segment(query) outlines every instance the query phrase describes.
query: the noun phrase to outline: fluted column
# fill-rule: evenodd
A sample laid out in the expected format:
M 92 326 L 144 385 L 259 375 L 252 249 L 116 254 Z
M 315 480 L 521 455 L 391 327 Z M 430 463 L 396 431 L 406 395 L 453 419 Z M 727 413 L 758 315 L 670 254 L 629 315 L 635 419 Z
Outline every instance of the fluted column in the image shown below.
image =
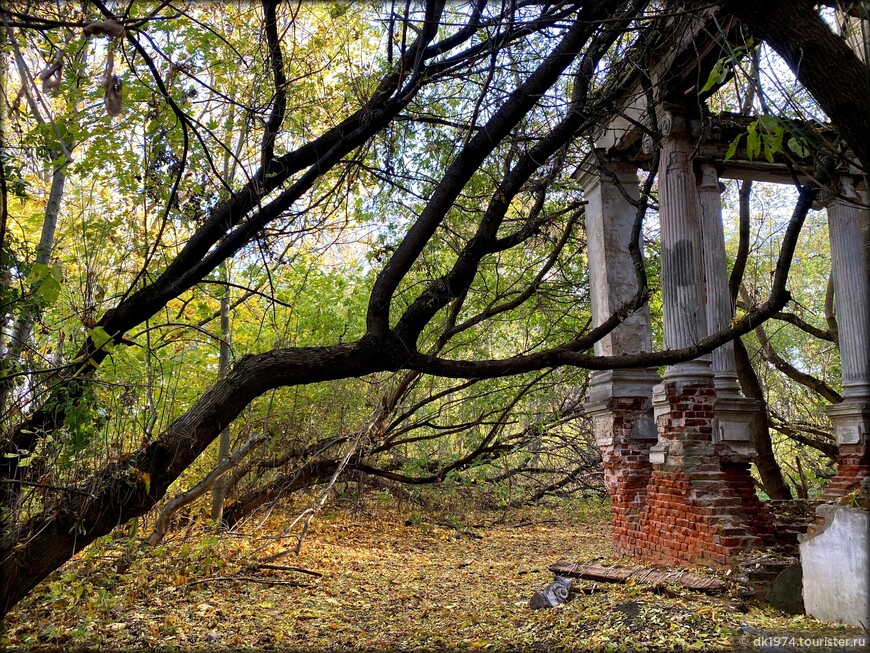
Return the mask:
M 843 176 L 840 181 L 840 193 L 828 205 L 828 224 L 835 292 L 835 302 L 838 324 L 843 390 L 843 402 L 829 406 L 826 411 L 832 422 L 838 445 L 838 473 L 828 484 L 824 496 L 825 500 L 835 500 L 855 490 L 870 473 L 870 449 L 867 444 L 870 431 L 870 273 L 866 238 L 870 213 L 858 204 L 861 200 L 851 177 Z M 863 202 L 868 200 L 865 192 Z
M 629 246 L 637 209 L 633 202 L 639 198 L 637 167 L 635 163 L 609 160 L 595 162 L 593 169 L 580 179 L 587 203 L 586 210 L 587 250 L 593 324 L 597 326 L 605 321 L 639 290 Z M 630 315 L 617 327 L 594 345 L 595 354 L 601 356 L 637 353 L 653 349 L 648 307 L 644 306 Z M 591 383 L 590 401 L 615 396 L 651 396 L 651 388 L 659 379 L 654 369 L 642 370 L 612 370 L 595 372 Z M 599 165 L 606 165 L 606 171 L 600 169 Z
M 705 277 L 706 277 L 706 315 L 709 333 L 712 334 L 727 328 L 734 316 L 734 309 L 730 295 L 723 228 L 721 213 L 721 187 L 716 168 L 707 162 L 700 165 L 700 181 L 698 188 Z M 712 352 L 712 366 L 715 376 L 714 382 L 717 392 L 717 397 L 740 397 L 740 387 L 736 371 L 733 342 L 730 341 Z
M 841 180 L 841 194 L 829 204 L 827 208 L 839 336 L 844 401 L 851 398 L 870 398 L 870 291 L 867 274 L 868 263 L 862 231 L 862 210 L 858 203 L 860 201 L 851 177 L 844 176 Z
M 665 112 L 660 127 L 662 142 L 659 170 L 659 210 L 662 250 L 662 295 L 664 319 L 664 338 L 667 349 L 678 349 L 691 345 L 707 335 L 704 283 L 705 283 L 701 243 L 699 202 L 691 159 L 693 148 L 681 117 Z M 664 374 L 665 380 L 707 380 L 713 376 L 708 355 L 700 358 L 668 367 Z
M 867 62 L 868 51 L 870 51 L 870 20 L 859 18 L 837 8 L 835 22 L 838 27 L 838 32 L 845 40 L 847 44 L 861 61 Z
M 630 240 L 637 209 L 629 200 L 637 200 L 639 196 L 637 164 L 629 162 L 606 161 L 607 171 L 597 171 L 581 179 L 587 204 L 586 215 L 589 267 L 593 320 L 595 327 L 603 322 L 639 289 L 629 249 Z M 651 337 L 648 308 L 645 307 L 626 318 L 623 323 L 595 344 L 596 356 L 651 351 Z
M 756 454 L 752 441 L 752 423 L 761 408 L 760 402 L 742 397 L 736 370 L 733 341 L 729 342 L 712 352 L 712 366 L 716 391 L 715 414 L 713 425 L 713 441 L 721 444 L 719 454 L 730 462 L 746 467 L 744 475 L 750 489 L 752 485 L 748 473 L 748 463 Z M 703 162 L 700 167 L 698 190 L 706 288 L 706 315 L 710 334 L 727 328 L 735 314 L 730 294 L 723 228 L 721 214 L 721 187 L 715 166 Z
M 726 565 L 732 555 L 761 545 L 760 527 L 764 522 L 744 460 L 726 461 L 721 457 L 723 447 L 714 436 L 716 430 L 734 421 L 723 421 L 716 416 L 723 402 L 718 400 L 709 356 L 671 366 L 665 371 L 663 382 L 653 389 L 653 404 L 659 441 L 650 448 L 651 473 L 639 531 L 646 557 L 666 563 L 685 562 Z M 662 138 L 658 178 L 662 257 L 661 274 L 665 345 L 671 349 L 688 347 L 707 335 L 704 258 L 701 233 L 701 206 L 692 163 L 693 146 L 679 116 L 665 113 L 659 127 Z M 713 191 L 709 191 L 705 205 L 719 202 Z

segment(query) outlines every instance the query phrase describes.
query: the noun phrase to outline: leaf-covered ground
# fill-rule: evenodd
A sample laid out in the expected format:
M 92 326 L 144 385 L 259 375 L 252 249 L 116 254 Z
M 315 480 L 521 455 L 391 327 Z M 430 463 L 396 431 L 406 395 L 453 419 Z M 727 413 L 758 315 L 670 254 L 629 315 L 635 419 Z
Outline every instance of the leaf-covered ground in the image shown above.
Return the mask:
M 824 625 L 808 617 L 792 617 L 766 606 L 739 600 L 737 583 L 726 596 L 707 596 L 675 586 L 617 585 L 578 581 L 569 603 L 554 610 L 529 610 L 529 597 L 553 579 L 546 567 L 557 559 L 619 561 L 610 559 L 607 505 L 591 500 L 505 513 L 422 514 L 404 506 L 366 504 L 322 514 L 313 521 L 298 557 L 294 555 L 297 509 L 276 510 L 266 521 L 217 538 L 197 524 L 178 532 L 156 549 L 141 549 L 138 538 L 120 535 L 99 542 L 52 576 L 8 616 L 0 646 L 15 650 L 119 649 L 124 650 L 372 650 L 734 650 L 741 634 L 755 631 L 773 635 L 860 637 L 858 630 Z

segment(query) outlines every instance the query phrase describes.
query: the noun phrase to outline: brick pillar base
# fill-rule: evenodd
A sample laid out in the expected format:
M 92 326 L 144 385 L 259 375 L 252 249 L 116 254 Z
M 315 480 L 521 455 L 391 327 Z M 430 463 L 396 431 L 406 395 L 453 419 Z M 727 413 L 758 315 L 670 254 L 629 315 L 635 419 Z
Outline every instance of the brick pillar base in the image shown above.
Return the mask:
M 583 407 L 593 421 L 596 443 L 602 455 L 605 485 L 611 500 L 612 526 L 612 549 L 618 555 L 628 554 L 628 545 L 636 540 L 640 526 L 640 518 L 646 495 L 646 489 L 652 469 L 649 459 L 649 449 L 658 439 L 651 401 L 652 389 L 660 380 L 654 370 L 620 370 L 594 373 L 589 388 L 588 402 Z
M 826 411 L 832 422 L 839 449 L 837 474 L 828 484 L 823 495 L 824 501 L 835 501 L 851 493 L 859 488 L 863 479 L 870 476 L 870 460 L 868 460 L 868 434 L 870 434 L 870 397 L 850 397 L 845 399 L 841 403 L 828 406 Z
M 862 480 L 870 475 L 870 455 L 866 441 L 861 443 L 852 445 L 844 444 L 839 444 L 839 455 L 837 461 L 837 474 L 829 482 L 822 497 L 826 501 L 835 501 L 859 489 Z
M 712 441 L 715 395 L 712 380 L 693 381 L 671 381 L 658 386 L 654 393 L 659 439 L 651 449 L 652 472 L 648 486 L 646 503 L 641 518 L 641 533 L 633 548 L 632 554 L 656 562 L 702 564 L 727 567 L 731 556 L 762 545 L 751 524 L 755 521 L 744 509 L 742 493 L 746 492 L 746 483 L 740 467 L 723 469 Z
M 618 555 L 629 555 L 638 536 L 642 511 L 646 499 L 647 487 L 652 470 L 649 460 L 649 449 L 656 442 L 651 414 L 651 405 L 649 397 L 620 397 L 609 400 L 606 405 L 606 414 L 600 414 L 595 418 L 597 435 L 603 423 L 612 424 L 612 431 L 597 437 L 604 465 L 605 486 L 611 499 L 612 529 L 612 551 Z

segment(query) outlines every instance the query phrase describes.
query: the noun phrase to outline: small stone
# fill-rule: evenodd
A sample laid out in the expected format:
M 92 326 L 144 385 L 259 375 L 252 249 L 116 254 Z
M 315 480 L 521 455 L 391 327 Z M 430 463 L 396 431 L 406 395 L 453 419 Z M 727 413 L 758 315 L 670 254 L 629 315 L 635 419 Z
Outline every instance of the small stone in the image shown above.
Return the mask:
M 532 609 L 543 609 L 551 607 L 550 603 L 542 592 L 535 592 L 530 600 L 528 605 Z
M 221 636 L 219 633 L 212 631 L 212 632 L 208 633 L 206 637 L 206 641 L 210 643 L 214 643 L 220 640 Z
M 804 606 L 802 592 L 802 566 L 798 563 L 786 567 L 771 584 L 765 597 L 766 601 L 773 606 L 790 614 L 798 615 L 804 613 Z

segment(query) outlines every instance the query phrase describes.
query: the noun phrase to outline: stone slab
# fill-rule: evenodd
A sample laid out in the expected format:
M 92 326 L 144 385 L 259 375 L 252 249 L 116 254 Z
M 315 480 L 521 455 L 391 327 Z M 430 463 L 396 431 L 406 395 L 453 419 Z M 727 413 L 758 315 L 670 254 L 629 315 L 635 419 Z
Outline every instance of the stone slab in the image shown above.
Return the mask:
M 825 525 L 818 528 L 814 536 L 801 536 L 800 553 L 803 575 L 803 595 L 806 613 L 823 621 L 840 623 L 861 627 L 870 627 L 870 555 L 867 550 L 870 539 L 870 515 L 864 510 L 838 505 L 822 505 L 817 514 L 825 518 Z

